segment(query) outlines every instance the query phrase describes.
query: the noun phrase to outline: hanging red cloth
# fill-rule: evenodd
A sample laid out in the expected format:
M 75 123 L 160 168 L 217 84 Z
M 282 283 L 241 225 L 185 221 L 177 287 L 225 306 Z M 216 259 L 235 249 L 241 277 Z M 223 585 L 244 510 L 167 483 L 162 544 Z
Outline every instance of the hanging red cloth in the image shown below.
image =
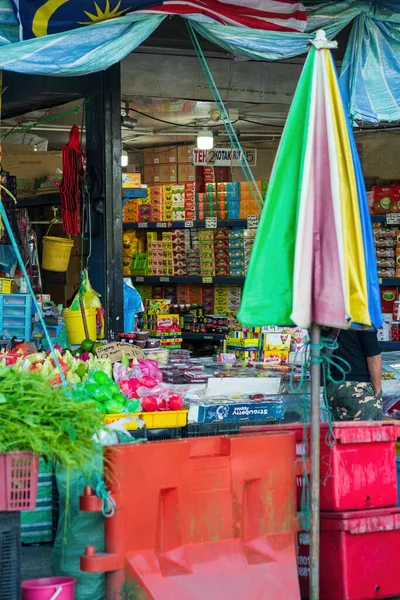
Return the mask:
M 81 182 L 83 175 L 83 153 L 81 149 L 80 134 L 77 125 L 73 125 L 70 133 L 68 145 L 62 147 L 62 158 L 63 174 L 60 186 L 60 192 L 62 211 L 63 228 L 66 233 L 77 237 L 80 233 L 80 192 Z

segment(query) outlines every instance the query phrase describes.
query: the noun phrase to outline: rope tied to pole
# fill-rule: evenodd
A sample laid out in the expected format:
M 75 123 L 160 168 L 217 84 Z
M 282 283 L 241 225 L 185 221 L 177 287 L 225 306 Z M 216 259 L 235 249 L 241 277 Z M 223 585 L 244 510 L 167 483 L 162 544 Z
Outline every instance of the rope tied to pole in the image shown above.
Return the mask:
M 331 449 L 335 446 L 336 440 L 333 430 L 333 420 L 329 405 L 327 393 L 327 384 L 331 382 L 337 385 L 345 382 L 346 377 L 350 372 L 350 366 L 346 360 L 334 354 L 339 347 L 338 340 L 330 337 L 322 337 L 319 344 L 306 343 L 304 350 L 296 352 L 295 359 L 290 376 L 290 390 L 294 393 L 300 393 L 307 381 L 307 374 L 311 365 L 320 365 L 323 393 L 322 409 L 326 415 L 328 426 L 328 430 L 325 437 L 325 442 Z M 302 521 L 305 532 L 310 530 L 310 484 L 308 468 L 308 448 L 309 444 L 308 427 L 310 406 L 304 397 L 303 406 L 303 429 L 302 452 L 302 475 L 303 481 L 301 503 Z M 295 365 L 300 365 L 301 371 L 299 382 L 294 381 Z M 339 373 L 339 377 L 335 378 L 332 373 L 333 369 Z M 328 471 L 325 480 L 329 477 Z
M 102 500 L 102 513 L 105 518 L 111 518 L 115 513 L 116 503 L 111 494 L 107 489 L 106 485 L 103 480 L 99 478 L 98 482 L 96 486 L 95 491 L 96 495 Z

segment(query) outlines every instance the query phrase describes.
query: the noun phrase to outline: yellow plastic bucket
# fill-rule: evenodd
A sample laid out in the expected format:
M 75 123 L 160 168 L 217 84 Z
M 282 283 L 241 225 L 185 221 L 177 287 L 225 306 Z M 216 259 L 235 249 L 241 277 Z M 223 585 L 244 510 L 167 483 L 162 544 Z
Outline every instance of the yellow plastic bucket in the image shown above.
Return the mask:
M 68 309 L 63 311 L 63 314 L 68 340 L 70 344 L 80 344 L 86 337 L 82 315 L 80 310 L 72 310 Z M 94 341 L 96 340 L 96 317 L 97 311 L 94 307 L 89 309 L 85 309 L 86 320 L 90 339 Z
M 57 272 L 66 272 L 68 268 L 71 253 L 74 242 L 69 238 L 63 238 L 51 236 L 47 236 L 53 224 L 52 223 L 42 241 L 43 247 L 42 268 L 45 270 Z

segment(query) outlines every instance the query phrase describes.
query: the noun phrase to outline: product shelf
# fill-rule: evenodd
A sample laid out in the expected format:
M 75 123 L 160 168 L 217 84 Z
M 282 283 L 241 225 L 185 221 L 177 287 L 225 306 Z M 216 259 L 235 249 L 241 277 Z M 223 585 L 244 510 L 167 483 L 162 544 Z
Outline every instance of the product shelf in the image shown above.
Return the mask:
M 61 200 L 60 195 L 58 191 L 39 194 L 33 194 L 29 196 L 23 196 L 20 198 L 18 198 L 16 208 L 26 208 L 40 206 L 50 206 L 54 205 L 61 204 Z
M 379 283 L 383 286 L 392 287 L 400 287 L 400 278 L 382 278 L 384 279 L 379 279 Z
M 380 341 L 379 344 L 381 350 L 394 351 L 400 351 L 400 342 L 392 341 Z
M 141 223 L 135 222 L 127 223 L 123 223 L 124 230 L 137 229 L 147 229 L 151 230 L 158 229 L 170 229 L 205 228 L 206 220 L 192 220 L 190 221 L 169 221 Z M 223 220 L 217 219 L 217 227 L 247 228 L 247 219 L 239 219 Z
M 214 284 L 243 285 L 245 280 L 245 276 L 237 277 L 213 277 L 191 276 L 184 277 L 172 276 L 132 276 L 131 279 L 133 283 L 155 284 L 170 283 L 181 283 Z M 400 279 L 398 284 L 400 286 Z

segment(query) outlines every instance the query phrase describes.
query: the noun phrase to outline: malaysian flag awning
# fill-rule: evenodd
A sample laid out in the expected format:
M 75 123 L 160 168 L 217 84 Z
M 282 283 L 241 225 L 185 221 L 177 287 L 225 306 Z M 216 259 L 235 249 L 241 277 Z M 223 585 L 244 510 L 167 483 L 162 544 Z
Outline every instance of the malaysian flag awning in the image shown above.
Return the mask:
M 285 32 L 303 32 L 307 22 L 306 13 L 302 2 L 297 0 L 192 0 L 188 2 L 181 0 L 167 0 L 160 2 L 152 0 L 12 0 L 20 25 L 20 39 L 28 39 L 75 29 L 121 17 L 134 12 L 164 15 L 202 15 L 222 24 L 236 26 Z
M 307 53 L 309 43 L 318 29 L 323 28 L 329 39 L 334 39 L 338 33 L 350 24 L 354 23 L 343 63 L 341 83 L 351 116 L 364 121 L 400 120 L 400 87 L 397 75 L 400 69 L 398 46 L 400 38 L 400 13 L 396 11 L 397 0 L 383 0 L 371 7 L 371 0 L 333 0 L 315 5 L 308 5 L 305 14 L 302 2 L 278 0 L 231 0 L 212 3 L 208 0 L 189 0 L 197 7 L 196 11 L 186 14 L 183 0 L 168 0 L 158 3 L 154 0 L 85 0 L 0 0 L 0 69 L 30 74 L 69 76 L 82 75 L 103 70 L 122 60 L 149 37 L 169 14 L 178 14 L 190 21 L 197 32 L 235 56 L 243 56 L 253 60 L 278 60 L 298 56 Z M 217 19 L 214 6 L 219 6 Z

